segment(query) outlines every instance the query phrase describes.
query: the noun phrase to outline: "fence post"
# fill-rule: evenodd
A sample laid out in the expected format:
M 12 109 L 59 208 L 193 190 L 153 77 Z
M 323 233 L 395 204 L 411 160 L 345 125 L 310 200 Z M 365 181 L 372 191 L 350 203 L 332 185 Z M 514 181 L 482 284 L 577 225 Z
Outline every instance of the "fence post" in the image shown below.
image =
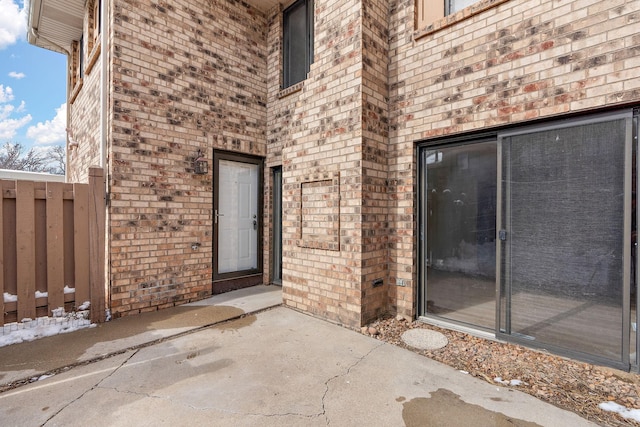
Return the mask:
M 90 310 L 91 322 L 96 323 L 100 323 L 105 321 L 106 297 L 107 285 L 105 275 L 105 211 L 106 207 L 105 198 L 105 192 L 104 169 L 97 167 L 90 167 L 89 172 L 89 236 L 90 240 L 89 244 L 90 276 Z

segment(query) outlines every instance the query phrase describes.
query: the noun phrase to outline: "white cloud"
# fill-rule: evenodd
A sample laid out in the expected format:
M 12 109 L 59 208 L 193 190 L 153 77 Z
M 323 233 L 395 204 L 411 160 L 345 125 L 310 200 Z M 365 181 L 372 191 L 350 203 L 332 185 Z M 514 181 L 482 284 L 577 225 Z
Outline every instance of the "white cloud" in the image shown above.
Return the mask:
M 24 2 L 21 5 L 13 0 L 0 0 L 0 50 L 1 50 L 17 42 L 17 40 L 25 37 L 27 29 L 27 11 Z
M 56 115 L 52 120 L 48 120 L 43 123 L 39 122 L 34 126 L 30 126 L 27 131 L 27 137 L 34 139 L 37 144 L 47 145 L 52 144 L 63 143 L 66 139 L 67 104 L 63 103 L 60 107 L 56 109 Z
M 17 119 L 7 119 L 0 121 L 0 141 L 9 141 L 14 137 L 17 132 L 17 130 L 29 123 L 32 119 L 31 115 L 26 115 L 21 118 Z
M 15 106 L 10 103 L 14 98 L 12 87 L 0 85 L 0 143 L 4 143 L 12 139 L 16 134 L 19 129 L 27 125 L 32 120 L 32 116 L 27 114 L 27 115 L 17 118 L 10 118 L 15 113 L 22 113 L 25 109 L 25 105 L 24 100 L 16 110 Z
M 19 79 L 21 79 L 27 76 L 24 73 L 20 72 L 10 71 L 12 72 L 9 72 L 8 76 L 12 78 Z
M 8 104 L 4 104 L 6 105 L 0 105 L 0 121 L 2 121 L 6 119 L 12 114 L 15 109 L 14 105 Z
M 12 101 L 14 98 L 13 91 L 11 87 L 7 86 L 6 89 L 1 83 L 0 85 L 0 103 L 6 103 Z

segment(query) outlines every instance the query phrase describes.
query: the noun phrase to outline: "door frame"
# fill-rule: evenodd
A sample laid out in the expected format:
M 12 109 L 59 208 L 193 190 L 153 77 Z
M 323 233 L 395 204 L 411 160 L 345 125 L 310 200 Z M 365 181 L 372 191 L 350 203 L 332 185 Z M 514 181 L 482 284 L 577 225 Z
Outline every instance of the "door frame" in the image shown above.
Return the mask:
M 282 199 L 282 166 L 272 167 L 272 177 L 273 189 L 272 194 L 273 198 L 272 213 L 272 246 L 273 250 L 271 259 L 272 271 L 272 283 L 278 285 L 282 285 Z
M 264 184 L 263 181 L 264 159 L 260 157 L 237 153 L 215 150 L 213 158 L 213 204 L 212 208 L 213 224 L 212 236 L 213 244 L 212 265 L 213 269 L 212 273 L 213 281 L 213 293 L 218 293 L 262 283 L 263 267 L 263 191 Z M 242 163 L 258 165 L 257 211 L 257 267 L 253 269 L 223 273 L 218 273 L 218 257 L 219 245 L 218 238 L 219 234 L 216 214 L 219 208 L 219 196 L 220 194 L 219 183 L 220 160 L 224 160 Z

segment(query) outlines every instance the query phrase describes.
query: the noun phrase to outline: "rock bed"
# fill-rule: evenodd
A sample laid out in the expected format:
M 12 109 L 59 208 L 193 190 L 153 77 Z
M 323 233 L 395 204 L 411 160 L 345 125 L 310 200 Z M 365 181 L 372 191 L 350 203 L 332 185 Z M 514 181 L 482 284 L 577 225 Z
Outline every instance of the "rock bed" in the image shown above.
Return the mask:
M 604 411 L 597 406 L 603 402 L 613 401 L 630 409 L 640 409 L 640 375 L 575 361 L 524 347 L 515 344 L 492 341 L 422 323 L 417 321 L 409 322 L 400 317 L 380 319 L 362 328 L 361 332 L 386 342 L 403 347 L 484 380 L 493 384 L 504 386 L 512 380 L 520 385 L 512 387 L 562 408 L 573 411 L 585 418 L 597 423 L 614 426 L 640 426 L 638 422 L 624 418 L 613 412 Z M 420 350 L 407 346 L 401 338 L 402 333 L 413 328 L 423 328 L 438 331 L 445 335 L 449 342 L 444 348 L 433 350 Z M 503 383 L 497 382 L 498 377 Z

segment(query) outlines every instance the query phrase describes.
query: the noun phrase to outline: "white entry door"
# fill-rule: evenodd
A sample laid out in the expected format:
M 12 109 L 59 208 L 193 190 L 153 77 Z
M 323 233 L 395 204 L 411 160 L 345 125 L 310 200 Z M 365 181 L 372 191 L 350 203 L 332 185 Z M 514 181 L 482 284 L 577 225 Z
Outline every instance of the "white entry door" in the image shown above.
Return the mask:
M 259 222 L 258 199 L 260 166 L 256 164 L 220 159 L 218 171 L 218 195 L 217 206 L 214 213 L 217 226 L 217 274 L 231 273 L 258 269 L 258 236 Z

